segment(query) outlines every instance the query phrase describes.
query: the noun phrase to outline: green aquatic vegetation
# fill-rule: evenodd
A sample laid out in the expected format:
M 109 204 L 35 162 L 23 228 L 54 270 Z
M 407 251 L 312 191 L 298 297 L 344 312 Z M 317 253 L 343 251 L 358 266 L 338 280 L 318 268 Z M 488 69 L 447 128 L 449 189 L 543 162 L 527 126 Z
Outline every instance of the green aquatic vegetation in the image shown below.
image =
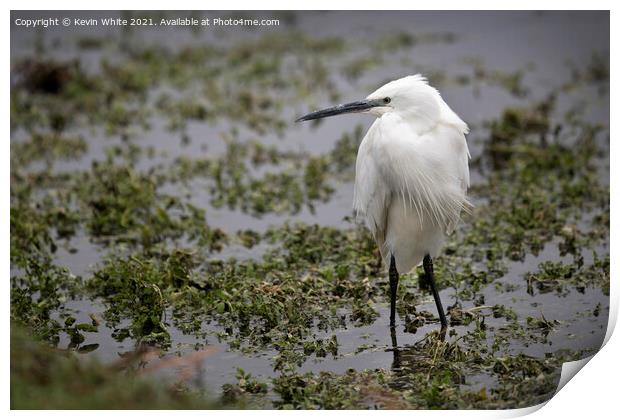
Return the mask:
M 276 172 L 266 172 L 260 177 L 253 177 L 243 157 L 230 152 L 225 159 L 205 159 L 198 161 L 190 162 L 186 160 L 180 168 L 180 176 L 185 177 L 189 176 L 194 177 L 206 176 L 211 183 L 209 187 L 212 205 L 217 208 L 226 207 L 232 209 L 239 208 L 244 212 L 256 215 L 272 212 L 284 212 L 295 213 L 299 212 L 304 204 L 310 205 L 313 199 L 317 199 L 330 191 L 320 179 L 318 184 L 312 182 L 317 176 L 313 169 L 313 163 L 308 163 L 308 172 L 307 183 L 299 179 L 299 174 L 302 169 L 293 167 Z
M 81 182 L 79 196 L 88 197 L 86 204 L 91 214 L 89 218 L 89 231 L 95 236 L 111 236 L 133 231 L 137 227 L 142 226 L 149 227 L 158 221 L 157 216 L 164 220 L 168 216 L 163 207 L 155 207 L 157 201 L 156 196 L 157 180 L 151 177 L 137 173 L 129 166 L 102 165 L 95 161 L 92 168 L 92 176 Z
M 236 336 L 246 341 L 250 347 L 261 347 L 272 342 L 276 343 L 281 342 L 283 347 L 290 345 L 302 345 L 304 337 L 310 334 L 312 325 L 316 322 L 327 326 L 340 325 L 338 317 L 326 308 L 326 304 L 330 306 L 334 305 L 333 299 L 322 289 L 316 287 L 319 280 L 311 276 L 298 279 L 274 266 L 271 270 L 265 271 L 265 266 L 244 265 L 237 264 L 238 267 L 226 267 L 224 276 L 213 273 L 211 279 L 215 286 L 214 291 L 207 296 L 214 299 L 213 306 L 221 308 L 221 313 L 217 317 L 219 323 L 227 328 Z M 259 277 L 244 278 L 243 273 L 256 271 L 255 276 Z M 232 279 L 230 275 L 232 270 L 239 273 L 241 278 Z
M 457 303 L 447 309 L 447 314 L 450 320 L 450 326 L 461 325 L 467 325 L 473 321 L 476 315 L 471 312 L 466 310 L 464 311 L 461 306 Z
M 519 381 L 529 377 L 535 377 L 542 374 L 554 374 L 558 366 L 552 360 L 543 360 L 522 354 L 515 356 L 507 356 L 497 358 L 493 367 L 493 370 L 498 373 L 503 381 Z
M 330 169 L 333 173 L 343 177 L 346 179 L 352 179 L 354 165 L 356 161 L 357 151 L 364 135 L 364 128 L 360 123 L 354 127 L 353 132 L 345 132 L 336 142 L 333 149 L 329 152 L 328 156 L 330 163 Z
M 339 37 L 313 37 L 301 31 L 294 30 L 287 33 L 285 37 L 277 33 L 266 33 L 262 36 L 254 39 L 243 40 L 230 49 L 228 55 L 228 60 L 229 64 L 234 64 L 251 57 L 258 52 L 264 52 L 275 57 L 282 57 L 288 53 L 298 54 L 302 52 L 308 54 L 319 54 L 324 53 L 337 54 L 342 52 L 346 45 L 344 39 Z
M 321 61 L 313 58 L 329 57 L 339 52 L 342 48 L 342 39 L 325 39 L 313 38 L 299 32 L 291 31 L 285 37 L 267 33 L 255 39 L 237 43 L 231 47 L 225 48 L 215 47 L 215 54 L 208 54 L 209 59 L 205 62 L 204 57 L 189 55 L 198 59 L 188 64 L 203 66 L 202 74 L 198 70 L 198 79 L 209 80 L 214 74 L 227 76 L 220 77 L 218 84 L 207 82 L 205 86 L 205 97 L 209 97 L 214 116 L 224 116 L 244 124 L 259 133 L 264 134 L 268 130 L 275 130 L 279 133 L 288 123 L 279 116 L 283 96 L 289 99 L 284 102 L 297 100 L 318 89 L 327 91 L 330 95 L 334 95 L 334 88 Z M 281 58 L 283 54 L 287 54 L 296 62 L 294 67 L 286 63 Z M 304 78 L 299 77 L 300 69 L 311 67 L 304 74 Z M 238 80 L 245 80 L 244 84 L 237 83 Z M 188 56 L 189 48 L 184 51 Z
M 350 316 L 351 321 L 352 321 L 357 325 L 365 325 L 372 324 L 377 318 L 379 314 L 368 301 L 364 302 L 354 301 Z
M 193 241 L 199 246 L 218 250 L 226 240 L 226 234 L 218 229 L 211 229 L 206 223 L 204 210 L 182 201 L 174 196 L 159 192 L 160 178 L 154 173 L 140 173 L 131 167 L 124 165 L 117 165 L 109 162 L 94 162 L 91 172 L 82 177 L 75 176 L 76 185 L 71 187 L 76 195 L 85 218 L 85 224 L 92 236 L 104 241 L 121 242 L 140 245 L 146 248 L 165 240 L 177 240 L 183 238 Z
M 38 212 L 30 206 L 23 205 L 19 207 L 12 205 L 10 210 L 11 248 L 10 254 L 11 262 L 19 267 L 27 267 L 32 260 L 36 260 L 45 257 L 56 250 L 57 246 L 48 229 L 48 226 L 44 219 L 40 217 Z
M 413 346 L 405 349 L 399 357 L 398 363 L 402 364 L 405 358 L 409 357 L 414 359 L 415 363 L 409 364 L 406 372 L 423 372 L 429 374 L 435 370 L 452 370 L 455 374 L 463 366 L 463 362 L 468 360 L 472 361 L 480 359 L 480 355 L 475 350 L 466 348 L 460 344 L 458 339 L 454 341 L 446 340 L 439 331 L 428 334 Z M 460 381 L 460 375 L 456 374 L 454 378 Z
M 37 186 L 48 183 L 52 184 L 59 182 L 44 174 L 34 173 L 27 173 L 21 168 L 16 168 L 11 170 L 11 204 L 10 215 L 11 239 L 11 263 L 23 269 L 29 265 L 30 260 L 44 261 L 57 250 L 59 242 L 74 235 L 79 227 L 80 216 L 74 207 L 70 205 L 68 195 L 65 191 L 54 186 L 49 189 L 41 191 Z
M 479 90 L 479 84 L 483 83 L 492 86 L 496 86 L 504 89 L 515 97 L 522 98 L 526 97 L 529 93 L 528 88 L 524 86 L 523 79 L 525 74 L 529 69 L 528 67 L 511 72 L 507 72 L 500 70 L 491 70 L 486 67 L 482 59 L 475 57 L 466 57 L 461 61 L 466 65 L 471 67 L 472 75 L 461 75 L 457 78 L 458 84 L 473 84 L 476 92 Z
M 492 307 L 493 318 L 504 318 L 509 321 L 513 321 L 517 320 L 518 316 L 516 312 L 511 308 L 504 306 L 506 305 L 497 304 Z
M 204 121 L 208 119 L 210 113 L 206 104 L 206 100 L 202 98 L 185 97 L 180 100 L 173 100 L 168 94 L 162 94 L 158 99 L 156 105 L 159 111 L 166 115 L 169 120 L 167 128 L 172 131 L 184 129 L 189 121 Z
M 591 56 L 585 67 L 576 65 L 573 61 L 566 62 L 571 72 L 571 80 L 562 85 L 562 89 L 566 91 L 574 90 L 582 86 L 589 86 L 593 85 L 597 87 L 600 96 L 609 95 L 609 78 L 610 74 L 609 63 L 609 52 L 594 51 Z
M 241 400 L 246 403 L 249 396 L 256 394 L 265 394 L 268 390 L 268 386 L 266 383 L 260 382 L 251 375 L 251 373 L 246 373 L 242 368 L 237 368 L 236 378 L 237 380 L 237 384 L 226 384 L 222 386 L 223 390 L 223 395 L 222 399 L 224 402 L 237 403 Z
M 352 81 L 359 79 L 363 74 L 381 64 L 381 57 L 375 56 L 364 56 L 360 57 L 357 57 L 346 63 L 342 66 L 341 71 L 346 78 Z
M 290 363 L 297 364 L 310 354 L 320 357 L 337 352 L 338 345 L 334 336 L 327 340 L 312 337 L 314 327 L 327 331 L 347 323 L 338 313 L 337 308 L 350 307 L 353 321 L 362 324 L 371 323 L 377 317 L 370 300 L 378 293 L 377 286 L 361 275 L 375 269 L 369 264 L 376 264 L 372 240 L 360 228 L 344 232 L 340 229 L 301 225 L 272 229 L 264 234 L 266 242 L 275 245 L 259 261 L 223 261 L 204 259 L 204 255 L 178 249 L 149 256 L 133 255 L 127 258 L 110 257 L 86 283 L 89 292 L 106 303 L 105 319 L 115 331 L 114 336 L 120 340 L 131 337 L 168 346 L 167 322 L 171 322 L 186 333 L 201 334 L 206 323 L 216 322 L 225 332 L 222 337 L 234 348 L 250 351 L 273 346 L 280 352 L 275 367 L 284 369 Z M 338 264 L 321 267 L 321 263 L 329 264 L 330 259 L 334 261 L 349 261 L 346 265 Z M 122 319 L 131 319 L 131 326 L 124 326 Z M 359 248 L 364 240 L 368 248 Z
M 335 359 L 338 355 L 338 348 L 339 344 L 335 335 L 333 335 L 329 338 L 318 338 L 314 335 L 302 338 L 289 335 L 283 336 L 272 344 L 278 353 L 273 360 L 273 370 L 276 372 L 295 372 L 297 367 L 301 367 L 308 359 L 312 357 L 320 359 L 330 355 Z M 318 328 L 327 328 L 325 322 Z
M 314 354 L 318 357 L 325 357 L 329 353 L 335 356 L 338 354 L 338 344 L 336 336 L 332 334 L 332 337 L 326 340 L 320 339 L 315 340 L 317 341 L 307 341 L 303 344 L 303 348 L 304 354 L 309 355 Z
M 267 252 L 267 257 L 276 261 L 281 260 L 293 266 L 307 267 L 312 264 L 320 264 L 325 267 L 331 264 L 336 264 L 333 271 L 336 280 L 356 280 L 350 276 L 360 277 L 377 271 L 377 264 L 375 244 L 370 234 L 361 227 L 345 230 L 321 226 L 298 223 L 293 225 L 286 224 L 278 228 L 271 228 L 264 235 L 267 243 L 280 245 Z M 340 283 L 336 281 L 334 288 L 344 292 L 352 287 L 346 282 Z M 359 283 L 352 285 L 366 290 L 368 280 L 364 281 L 360 279 Z M 326 275 L 328 281 L 332 279 L 331 273 Z
M 610 74 L 609 69 L 609 57 L 602 54 L 598 52 L 592 53 L 592 55 L 587 67 L 586 71 L 586 81 L 601 82 L 608 82 Z
M 165 173 L 166 181 L 186 183 L 194 179 L 206 179 L 209 183 L 209 191 L 211 195 L 211 203 L 215 208 L 227 207 L 257 216 L 270 212 L 296 214 L 306 207 L 311 211 L 315 211 L 315 204 L 328 201 L 335 190 L 337 183 L 352 179 L 356 154 L 363 132 L 359 125 L 350 133 L 345 133 L 337 140 L 334 149 L 321 155 L 309 156 L 299 152 L 281 151 L 274 147 L 264 146 L 255 141 L 240 142 L 234 136 L 225 138 L 226 150 L 222 157 L 207 157 L 198 159 L 184 158 L 176 158 L 174 171 Z M 273 165 L 277 170 L 268 169 L 255 174 L 255 170 L 267 165 Z
M 121 260 L 95 272 L 93 278 L 88 280 L 86 286 L 94 296 L 103 298 L 108 306 L 104 314 L 104 318 L 108 326 L 114 329 L 113 337 L 121 341 L 128 337 L 147 343 L 156 343 L 166 347 L 170 345 L 170 336 L 163 321 L 165 306 L 165 302 L 161 287 L 167 282 L 172 283 L 183 277 L 184 264 L 180 262 L 172 265 L 174 271 L 170 270 L 170 263 L 165 267 L 157 266 L 151 261 L 133 257 L 127 260 Z M 131 319 L 131 325 L 127 327 L 122 326 L 122 319 Z
M 144 99 L 144 89 L 138 91 L 129 89 L 123 74 L 114 74 L 114 78 L 93 75 L 86 72 L 77 61 L 60 62 L 43 58 L 18 61 L 15 65 L 15 72 L 18 76 L 18 82 L 12 86 L 11 114 L 12 128 L 24 127 L 28 130 L 50 128 L 56 131 L 82 124 L 93 124 L 105 123 L 110 134 L 119 133 L 118 128 L 124 129 L 131 124 L 145 125 L 146 108 L 136 107 L 133 103 Z M 107 74 L 116 68 L 104 60 L 102 64 L 103 71 Z
M 452 386 L 449 377 L 438 373 L 429 378 L 425 375 L 411 375 L 407 379 L 415 390 L 398 391 L 388 385 L 393 376 L 391 372 L 384 370 L 365 370 L 360 372 L 350 369 L 345 374 L 339 375 L 328 372 L 300 374 L 284 376 L 274 379 L 274 390 L 281 398 L 275 402 L 277 408 L 288 409 L 405 409 L 446 407 L 445 403 L 457 400 L 454 394 L 459 392 L 457 387 Z M 444 394 L 451 391 L 449 395 Z
M 576 287 L 578 291 L 583 291 L 587 287 L 594 287 L 601 288 L 607 295 L 609 292 L 610 270 L 610 265 L 609 256 L 599 259 L 595 253 L 593 263 L 589 265 L 584 265 L 579 261 L 575 261 L 571 263 L 566 263 L 550 261 L 545 261 L 539 264 L 537 272 L 533 273 L 528 272 L 524 276 L 527 283 L 527 287 L 528 293 L 533 294 L 535 288 L 540 293 L 545 293 L 553 291 L 562 294 L 568 286 Z
M 11 128 L 55 127 L 60 129 L 81 124 L 95 125 L 104 124 L 109 135 L 119 134 L 126 138 L 135 134 L 135 129 L 149 129 L 147 118 L 155 113 L 166 114 L 171 129 L 185 129 L 188 120 L 208 120 L 213 122 L 226 118 L 245 125 L 259 134 L 274 130 L 281 133 L 289 123 L 280 116 L 281 99 L 292 102 L 322 91 L 334 99 L 338 94 L 323 62 L 343 50 L 344 42 L 341 38 L 315 38 L 296 31 L 290 31 L 284 36 L 267 32 L 251 40 L 224 46 L 217 42 L 209 45 L 188 46 L 176 50 L 160 45 L 145 45 L 135 41 L 129 33 L 120 45 L 102 51 L 98 73 L 88 73 L 75 61 L 61 62 L 45 58 L 20 60 L 14 64 L 13 71 L 18 77 L 12 87 L 11 104 Z M 149 91 L 160 87 L 172 88 L 183 93 L 192 92 L 193 100 L 172 98 L 164 94 L 158 101 L 148 101 Z M 79 46 L 94 45 L 93 39 L 76 40 Z M 280 59 L 284 54 L 289 55 L 295 64 Z M 115 53 L 114 59 L 110 59 L 109 53 Z
M 353 81 L 357 80 L 368 72 L 384 63 L 387 57 L 393 58 L 399 51 L 409 51 L 414 47 L 418 45 L 429 44 L 447 44 L 455 42 L 457 36 L 450 32 L 426 33 L 416 34 L 402 31 L 400 32 L 389 32 L 369 42 L 365 46 L 366 51 L 355 55 L 349 59 L 340 67 L 340 71 L 348 80 Z M 432 72 L 431 70 L 422 72 L 427 75 Z M 431 80 L 436 80 L 433 76 Z
M 526 321 L 529 328 L 536 329 L 542 331 L 546 336 L 550 332 L 554 330 L 556 326 L 560 324 L 560 322 L 556 320 L 547 320 L 542 313 L 540 317 L 528 317 Z
M 388 33 L 381 37 L 376 41 L 376 48 L 380 51 L 391 51 L 399 49 L 408 49 L 412 47 L 418 40 L 418 36 L 407 32 L 402 31 L 400 32 L 392 32 Z
M 550 106 L 539 104 L 531 111 L 505 113 L 500 122 L 491 123 L 492 130 L 487 146 L 492 169 L 485 184 L 473 187 L 474 193 L 489 199 L 488 205 L 474 211 L 475 221 L 470 236 L 476 235 L 476 243 L 497 242 L 497 253 L 515 260 L 522 260 L 527 252 L 537 253 L 544 245 L 556 236 L 568 236 L 567 225 L 581 221 L 585 212 L 595 211 L 604 214 L 608 211 L 608 188 L 599 181 L 596 163 L 598 148 L 595 141 L 596 131 L 587 126 L 580 130 L 580 136 L 570 145 L 557 140 L 550 144 L 541 144 L 540 138 L 545 136 L 542 130 L 551 128 L 551 122 L 539 123 L 538 117 L 526 117 L 531 112 L 544 116 Z M 495 153 L 500 142 L 502 146 L 500 155 Z M 589 242 L 596 241 L 596 234 L 592 236 Z
M 49 257 L 44 258 L 28 258 L 23 267 L 23 271 L 11 277 L 11 320 L 18 324 L 29 328 L 34 337 L 53 343 L 58 343 L 61 333 L 69 334 L 72 343 L 78 344 L 84 340 L 82 332 L 85 328 L 78 328 L 70 322 L 62 322 L 62 318 L 70 317 L 69 312 L 65 307 L 66 302 L 75 298 L 81 287 L 81 279 L 72 275 L 67 269 L 53 265 Z M 54 314 L 58 315 L 61 319 L 53 316 Z
M 155 74 L 152 72 L 141 72 L 141 66 L 137 63 L 131 61 L 121 62 L 114 62 L 104 59 L 101 61 L 102 79 L 108 81 L 114 81 L 117 85 L 113 87 L 125 95 L 135 95 L 138 97 L 144 97 L 148 89 L 153 86 Z
M 70 341 L 68 349 L 72 349 L 80 353 L 87 353 L 96 350 L 99 345 L 95 343 L 93 344 L 83 344 L 86 338 L 84 333 L 98 333 L 98 326 L 93 320 L 93 323 L 83 323 L 75 324 L 75 318 L 68 316 L 65 320 L 62 331 L 68 335 Z
M 103 48 L 106 44 L 105 40 L 97 37 L 89 37 L 85 36 L 78 39 L 77 44 L 80 49 L 87 50 L 97 50 Z
M 457 342 L 447 342 L 436 333 L 432 333 L 413 346 L 394 349 L 394 360 L 391 371 L 381 369 L 358 371 L 351 369 L 341 375 L 327 372 L 301 374 L 297 373 L 287 373 L 273 379 L 273 390 L 280 398 L 274 402 L 276 407 L 286 409 L 295 408 L 317 409 L 362 409 L 366 408 L 409 409 L 450 408 L 454 409 L 524 407 L 545 401 L 555 389 L 562 362 L 577 355 L 551 355 L 541 360 L 523 355 L 495 357 L 490 353 L 465 348 Z M 466 381 L 467 375 L 481 371 L 493 372 L 499 382 L 490 389 L 483 388 L 472 389 Z M 476 339 L 478 347 L 481 341 Z
M 284 375 L 273 379 L 274 390 L 281 398 L 274 403 L 276 407 L 283 409 L 337 409 L 382 408 L 407 408 L 406 404 L 398 394 L 385 385 L 383 375 L 384 371 L 375 372 L 371 371 L 364 371 L 360 372 L 350 369 L 343 375 L 339 375 L 328 372 L 322 372 L 318 375 L 310 373 Z
M 532 357 L 522 354 L 515 356 L 508 356 L 497 358 L 492 370 L 497 373 L 500 381 L 500 386 L 493 388 L 490 392 L 493 400 L 487 407 L 492 408 L 498 408 L 503 406 L 522 407 L 534 405 L 549 399 L 556 390 L 559 379 L 562 363 L 568 360 L 574 360 L 579 355 L 558 353 L 541 359 Z
M 333 192 L 333 188 L 327 185 L 327 171 L 329 167 L 329 162 L 324 158 L 311 158 L 307 163 L 304 171 L 303 178 L 308 199 L 313 201 L 318 200 L 325 202 Z
M 404 321 L 404 331 L 413 334 L 417 333 L 418 328 L 424 325 L 427 321 L 425 317 L 421 316 L 417 316 L 413 317 L 406 313 Z M 401 313 L 399 310 L 399 314 Z
M 82 137 L 68 137 L 55 133 L 44 134 L 40 133 L 33 133 L 29 139 L 23 142 L 16 143 L 11 145 L 11 160 L 14 165 L 27 165 L 32 162 L 41 160 L 45 161 L 49 164 L 54 161 L 61 159 L 77 159 L 83 156 L 88 149 L 88 145 Z
M 260 233 L 249 229 L 245 229 L 237 232 L 237 237 L 243 245 L 247 248 L 251 248 L 260 242 L 261 238 Z
M 522 142 L 526 138 L 533 136 L 543 144 L 550 129 L 550 124 L 549 115 L 553 107 L 554 99 L 552 96 L 548 101 L 544 101 L 532 107 L 518 108 L 508 108 L 504 110 L 501 117 L 497 120 L 491 121 L 488 125 L 490 133 L 489 138 L 485 146 L 485 152 L 489 157 L 493 165 L 493 169 L 500 169 L 518 148 L 516 145 Z
M 418 45 L 441 44 L 451 44 L 457 41 L 457 35 L 453 33 L 449 32 L 410 33 L 402 31 L 400 32 L 389 32 L 378 38 L 375 44 L 377 49 L 387 51 L 394 51 L 400 49 L 409 49 Z
M 400 369 L 395 372 L 394 383 L 405 390 L 405 398 L 419 408 L 426 407 L 445 408 L 496 408 L 533 405 L 546 399 L 548 394 L 556 389 L 559 372 L 565 356 L 553 355 L 540 359 L 523 355 L 513 356 L 497 356 L 488 348 L 486 340 L 481 340 L 479 336 L 484 333 L 479 326 L 462 337 L 463 341 L 460 345 L 458 339 L 453 342 L 446 342 L 436 334 L 427 336 L 424 341 L 411 347 L 404 347 L 394 358 Z M 492 371 L 499 382 L 489 390 L 472 391 L 465 380 L 469 375 Z M 508 393 L 518 402 L 503 398 Z M 526 381 L 523 385 L 519 381 Z
M 223 140 L 226 144 L 226 149 L 222 156 L 212 156 L 206 155 L 201 158 L 193 158 L 182 156 L 175 159 L 172 165 L 173 169 L 167 175 L 167 179 L 171 182 L 184 182 L 196 177 L 212 177 L 218 183 L 224 183 L 222 178 L 237 173 L 232 171 L 225 174 L 221 172 L 231 167 L 238 166 L 245 170 L 256 169 L 271 165 L 275 166 L 286 164 L 297 165 L 305 160 L 305 154 L 298 152 L 281 150 L 274 146 L 267 146 L 254 139 L 249 139 L 245 141 L 240 141 L 237 134 L 233 132 L 229 135 L 223 136 Z

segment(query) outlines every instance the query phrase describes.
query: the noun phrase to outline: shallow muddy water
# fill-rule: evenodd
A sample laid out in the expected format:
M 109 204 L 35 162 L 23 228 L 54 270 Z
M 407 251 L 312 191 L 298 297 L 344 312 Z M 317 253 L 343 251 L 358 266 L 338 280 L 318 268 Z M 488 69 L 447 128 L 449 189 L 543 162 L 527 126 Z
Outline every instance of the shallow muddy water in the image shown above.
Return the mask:
M 295 117 L 316 107 L 363 98 L 387 80 L 419 72 L 427 75 L 449 105 L 471 126 L 468 142 L 473 162 L 484 158 L 490 131 L 488 122 L 500 118 L 508 107 L 528 107 L 548 97 L 550 91 L 558 91 L 550 117 L 554 124 L 566 125 L 566 112 L 576 107 L 580 120 L 604 127 L 595 140 L 600 153 L 596 178 L 603 186 L 609 186 L 609 85 L 583 82 L 573 89 L 560 89 L 597 54 L 609 60 L 609 18 L 605 13 L 491 12 L 305 12 L 292 14 L 279 28 L 222 28 L 210 31 L 193 31 L 181 28 L 120 30 L 111 28 L 55 29 L 39 32 L 11 26 L 11 55 L 13 64 L 37 54 L 38 43 L 56 60 L 77 60 L 89 74 L 101 74 L 101 60 L 117 61 L 121 45 L 165 45 L 173 50 L 208 45 L 231 46 L 269 34 L 285 37 L 291 31 L 317 36 L 316 27 L 322 28 L 317 38 L 345 40 L 344 53 L 318 58 L 330 74 L 339 98 L 332 98 L 323 87 L 306 98 L 285 98 L 279 116 L 288 123 L 283 129 L 260 132 L 225 115 L 212 122 L 189 118 L 181 130 L 170 130 L 166 111 L 153 111 L 145 119 L 150 129 L 129 122 L 130 140 L 123 139 L 123 134 L 107 132 L 102 123 L 66 127 L 63 134 L 83 138 L 89 148 L 76 159 L 58 159 L 50 166 L 44 160 L 33 161 L 21 170 L 59 174 L 91 170 L 93 162 L 104 161 L 111 147 L 125 148 L 130 143 L 145 152 L 132 161 L 136 171 L 172 171 L 180 158 L 197 159 L 202 157 L 225 162 L 232 131 L 240 143 L 251 141 L 305 157 L 329 154 L 338 138 L 360 125 L 363 133 L 372 124 L 371 116 L 358 115 L 329 119 L 318 125 L 292 123 Z M 481 333 L 479 340 L 490 345 L 498 338 L 504 345 L 498 356 L 524 355 L 544 359 L 545 355 L 567 350 L 583 356 L 598 350 L 605 335 L 610 297 L 598 283 L 582 285 L 568 282 L 549 288 L 528 287 L 528 273 L 536 273 L 543 261 L 572 264 L 579 258 L 559 253 L 560 237 L 553 235 L 536 255 L 529 252 L 521 262 L 504 258 L 505 272 L 470 295 L 464 294 L 468 284 L 445 284 L 440 294 L 445 307 L 474 308 L 473 322 L 453 325 L 445 341 L 456 343 L 469 333 Z M 402 312 L 394 332 L 388 326 L 388 302 L 375 290 L 367 302 L 378 314 L 367 323 L 349 322 L 350 307 L 338 307 L 338 315 L 345 319 L 340 327 L 320 328 L 314 325 L 305 339 L 329 341 L 335 335 L 338 350 L 321 356 L 311 352 L 298 359 L 296 373 L 329 371 L 341 375 L 350 370 L 393 370 L 393 389 L 407 389 L 407 375 L 416 370 L 423 339 L 438 328 L 432 296 L 418 285 L 417 275 L 403 275 L 400 288 L 416 297 L 415 312 L 434 314 L 412 332 Z M 210 395 L 220 395 L 223 384 L 235 384 L 238 367 L 264 383 L 280 375 L 277 345 L 231 347 L 232 335 L 214 319 L 202 321 L 201 332 L 185 334 L 174 320 L 173 307 L 166 307 L 163 322 L 170 337 L 170 346 L 153 350 L 157 357 L 144 359 L 145 376 L 183 382 Z M 214 203 L 211 179 L 199 176 L 182 183 L 165 183 L 159 190 L 204 210 L 207 225 L 231 234 L 248 229 L 262 234 L 290 222 L 344 230 L 356 228 L 351 219 L 352 169 L 330 182 L 333 190 L 325 200 L 317 200 L 294 211 L 255 213 Z M 97 332 L 85 332 L 81 347 L 97 344 L 96 349 L 81 356 L 112 363 L 138 347 L 139 337 L 119 339 L 115 331 L 131 325 L 130 318 L 113 325 L 104 322 L 107 300 L 85 294 L 67 302 L 56 315 L 61 322 L 68 310 L 79 324 L 99 319 Z M 87 280 L 100 269 L 113 247 L 82 225 L 69 239 L 61 240 L 52 262 Z M 209 252 L 208 259 L 260 260 L 280 245 L 263 241 L 250 248 L 234 240 L 223 247 Z M 499 379 L 488 370 L 464 367 L 463 389 L 493 389 Z M 472 165 L 472 203 L 484 209 L 490 198 L 476 192 L 476 186 L 485 186 L 491 172 L 484 165 Z M 594 244 L 583 246 L 583 266 L 594 264 L 593 249 L 599 259 L 609 255 L 609 234 Z M 378 53 L 382 59 L 359 69 L 359 76 L 342 75 L 345 64 Z M 297 161 L 284 159 L 281 163 L 248 167 L 257 178 L 271 171 L 295 167 Z M 173 89 L 155 81 L 147 91 L 147 104 L 156 104 L 162 91 Z M 394 46 L 376 43 L 393 33 L 410 35 L 415 40 Z M 11 147 L 29 139 L 30 132 L 17 126 L 11 133 Z M 102 48 L 84 49 L 77 46 L 83 38 L 104 40 Z M 514 310 L 515 319 L 493 315 L 497 304 Z M 70 335 L 60 332 L 59 348 L 72 347 Z M 473 219 L 467 216 L 458 231 L 467 233 Z M 383 271 L 371 278 L 385 286 L 387 274 Z M 173 239 L 179 247 L 194 247 L 192 241 Z M 182 91 L 180 100 L 203 93 Z M 278 399 L 277 393 L 270 389 L 266 400 Z M 37 17 L 37 12 L 19 12 L 20 16 Z M 86 13 L 98 17 L 115 13 Z M 592 223 L 585 223 L 580 230 L 587 231 Z M 484 267 L 479 260 L 472 266 Z

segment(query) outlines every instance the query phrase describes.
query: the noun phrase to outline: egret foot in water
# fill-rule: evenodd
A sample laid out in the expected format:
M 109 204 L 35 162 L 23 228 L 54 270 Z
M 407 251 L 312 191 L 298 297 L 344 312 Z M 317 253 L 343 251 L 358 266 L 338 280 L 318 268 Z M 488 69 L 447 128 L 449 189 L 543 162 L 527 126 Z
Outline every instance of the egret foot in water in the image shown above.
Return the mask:
M 427 254 L 424 258 L 423 265 L 426 277 L 429 281 L 436 305 L 440 320 L 442 328 L 442 330 L 446 330 L 448 325 L 441 301 L 439 293 L 434 279 L 434 274 L 432 258 Z

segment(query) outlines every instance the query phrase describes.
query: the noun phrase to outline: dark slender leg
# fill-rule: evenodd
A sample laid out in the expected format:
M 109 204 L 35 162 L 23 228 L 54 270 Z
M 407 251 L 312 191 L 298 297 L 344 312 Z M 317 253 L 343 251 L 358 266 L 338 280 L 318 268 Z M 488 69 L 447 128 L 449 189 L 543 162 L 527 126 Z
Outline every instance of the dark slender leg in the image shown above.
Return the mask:
M 390 288 L 390 326 L 394 328 L 395 324 L 396 304 L 398 283 L 399 279 L 399 275 L 396 268 L 395 259 L 392 254 L 391 258 L 389 270 Z
M 428 253 L 424 258 L 423 262 L 423 266 L 425 271 L 426 276 L 430 283 L 433 295 L 435 300 L 441 323 L 442 330 L 446 329 L 448 325 L 440 298 L 434 278 L 434 275 L 432 259 Z
M 398 348 L 397 338 L 395 329 L 394 327 L 390 327 L 390 331 L 392 344 L 393 358 L 392 369 L 396 369 L 400 368 L 401 363 L 400 356 L 400 352 Z

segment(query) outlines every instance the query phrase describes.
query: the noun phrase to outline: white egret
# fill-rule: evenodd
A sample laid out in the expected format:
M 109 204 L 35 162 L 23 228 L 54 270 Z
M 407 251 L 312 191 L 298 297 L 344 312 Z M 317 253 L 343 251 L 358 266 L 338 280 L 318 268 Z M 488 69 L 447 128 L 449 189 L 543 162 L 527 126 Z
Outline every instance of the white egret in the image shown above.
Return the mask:
M 432 259 L 438 255 L 447 235 L 453 231 L 460 219 L 461 211 L 470 207 L 466 194 L 469 183 L 469 152 L 465 136 L 469 128 L 444 101 L 437 90 L 429 85 L 423 76 L 413 75 L 389 82 L 363 100 L 316 111 L 296 120 L 307 121 L 347 113 L 367 112 L 377 117 L 358 148 L 353 204 L 354 211 L 372 233 L 378 245 L 384 262 L 389 265 L 390 293 L 391 297 L 390 326 L 395 326 L 395 308 L 399 274 L 408 272 L 421 263 L 429 280 L 443 331 L 447 328 L 447 322 L 434 277 Z

